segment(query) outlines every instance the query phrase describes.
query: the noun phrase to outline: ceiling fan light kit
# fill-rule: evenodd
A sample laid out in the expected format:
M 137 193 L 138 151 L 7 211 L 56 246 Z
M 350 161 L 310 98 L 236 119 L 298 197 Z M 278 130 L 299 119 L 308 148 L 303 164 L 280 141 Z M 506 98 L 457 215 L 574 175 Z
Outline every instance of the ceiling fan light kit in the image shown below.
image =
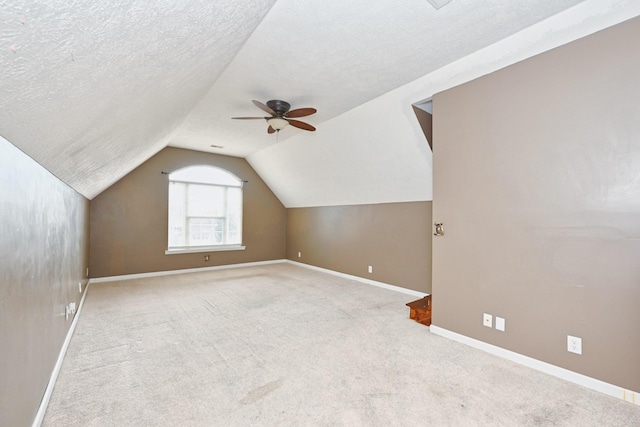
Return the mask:
M 271 100 L 264 104 L 258 101 L 252 100 L 254 105 L 271 115 L 270 117 L 233 117 L 233 119 L 265 119 L 269 125 L 267 131 L 270 134 L 279 131 L 289 125 L 308 131 L 316 131 L 315 127 L 307 123 L 297 120 L 292 119 L 312 115 L 318 111 L 314 108 L 301 108 L 290 111 L 290 103 L 279 100 Z
M 275 117 L 267 119 L 267 123 L 274 129 L 277 131 L 281 130 L 289 124 L 289 122 L 283 118 L 278 117 Z

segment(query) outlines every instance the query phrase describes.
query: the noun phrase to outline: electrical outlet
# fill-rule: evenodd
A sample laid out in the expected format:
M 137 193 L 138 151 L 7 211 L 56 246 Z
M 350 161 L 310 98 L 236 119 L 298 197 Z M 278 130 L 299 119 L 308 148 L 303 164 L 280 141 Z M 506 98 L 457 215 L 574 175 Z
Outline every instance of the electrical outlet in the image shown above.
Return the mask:
M 506 321 L 504 318 L 498 317 L 496 315 L 495 322 L 495 328 L 500 331 L 505 331 L 505 326 Z
M 567 351 L 573 353 L 581 355 L 582 353 L 582 341 L 580 337 L 576 337 L 569 335 L 567 335 Z
M 298 258 L 301 258 L 301 252 L 298 252 Z
M 89 277 L 89 269 L 90 268 L 86 267 L 86 277 Z
M 210 257 L 209 255 L 205 255 L 204 257 L 204 261 L 207 262 L 209 261 Z
M 372 266 L 368 266 L 368 273 L 372 273 L 373 272 L 373 268 Z
M 484 313 L 483 316 L 483 326 L 487 327 L 492 328 L 492 324 L 493 316 L 490 314 Z

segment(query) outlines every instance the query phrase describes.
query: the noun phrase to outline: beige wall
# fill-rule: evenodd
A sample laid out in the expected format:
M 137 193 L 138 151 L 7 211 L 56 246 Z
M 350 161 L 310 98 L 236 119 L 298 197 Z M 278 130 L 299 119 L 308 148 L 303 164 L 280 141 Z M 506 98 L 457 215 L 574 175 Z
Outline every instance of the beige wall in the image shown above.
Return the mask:
M 636 391 L 640 391 L 640 91 L 640 60 L 637 43 L 640 38 L 640 18 L 627 22 L 434 96 L 434 192 L 433 219 L 445 224 L 445 236 L 433 238 L 433 273 L 434 325 Z M 482 312 L 506 318 L 506 333 L 482 327 Z M 583 337 L 583 356 L 567 353 L 567 334 Z
M 332 270 L 427 293 L 431 292 L 431 202 L 406 203 L 300 208 L 287 209 L 287 258 L 296 261 Z M 369 264 L 373 267 L 373 274 L 368 273 Z M 302 256 L 298 258 L 298 251 Z
M 0 426 L 30 426 L 34 419 L 72 320 L 65 318 L 65 304 L 80 302 L 79 283 L 86 284 L 85 270 L 88 265 L 88 232 L 89 202 L 0 136 Z
M 244 159 L 169 147 L 163 150 L 91 201 L 90 277 L 101 277 L 202 267 L 280 259 L 285 257 L 286 210 L 261 179 Z M 244 216 L 243 221 L 243 243 L 247 249 L 243 251 L 209 252 L 210 261 L 203 260 L 205 253 L 164 255 L 167 248 L 167 226 L 168 177 L 161 172 L 171 172 L 187 166 L 200 164 L 216 166 L 226 169 L 247 182 L 243 189 Z

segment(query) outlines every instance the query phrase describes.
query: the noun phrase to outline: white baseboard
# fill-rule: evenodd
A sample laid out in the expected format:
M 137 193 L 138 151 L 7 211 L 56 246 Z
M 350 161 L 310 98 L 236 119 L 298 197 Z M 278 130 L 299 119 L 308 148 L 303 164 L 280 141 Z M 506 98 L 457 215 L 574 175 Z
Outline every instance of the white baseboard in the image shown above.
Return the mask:
M 541 372 L 549 374 L 562 379 L 582 386 L 626 401 L 633 404 L 640 406 L 640 393 L 624 389 L 624 388 L 589 377 L 524 355 L 481 341 L 448 330 L 432 324 L 430 327 L 430 331 L 435 334 L 470 346 L 500 357 L 510 360 Z
M 199 272 L 235 268 L 248 267 L 273 264 L 282 263 L 288 263 L 310 269 L 338 276 L 344 278 L 357 281 L 375 286 L 418 297 L 423 297 L 429 295 L 425 293 L 409 289 L 372 280 L 327 269 L 286 259 L 275 260 L 235 264 L 196 268 L 153 272 L 95 278 L 90 279 L 90 283 L 96 283 L 146 278 L 187 273 Z
M 79 318 L 81 313 L 87 292 L 90 283 L 87 283 L 84 289 L 81 300 L 75 313 L 70 327 L 67 333 L 53 370 L 41 401 L 35 418 L 32 424 L 32 427 L 40 427 L 42 423 L 59 373 L 65 356 L 76 327 Z
M 363 283 L 410 295 L 418 297 L 424 297 L 430 294 L 409 289 L 372 280 L 331 270 L 319 267 L 290 260 L 285 260 L 285 262 L 310 269 L 330 274 L 347 279 L 358 281 Z
M 218 270 L 225 269 L 257 266 L 280 263 L 283 263 L 287 260 L 281 259 L 275 260 L 253 262 L 215 266 L 186 269 L 161 271 L 155 272 L 142 273 L 94 278 L 90 279 L 90 283 L 96 283 L 116 281 L 146 278 L 180 274 Z

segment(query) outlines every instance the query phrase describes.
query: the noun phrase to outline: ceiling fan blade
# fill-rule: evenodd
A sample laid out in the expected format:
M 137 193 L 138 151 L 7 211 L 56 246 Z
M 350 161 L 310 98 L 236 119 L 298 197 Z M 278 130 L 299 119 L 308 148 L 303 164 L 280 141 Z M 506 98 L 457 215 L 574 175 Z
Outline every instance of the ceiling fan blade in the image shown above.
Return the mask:
M 290 119 L 288 119 L 289 124 L 293 126 L 304 130 L 310 131 L 314 131 L 317 129 L 311 125 L 301 121 Z
M 285 117 L 289 117 L 292 118 L 308 116 L 313 114 L 317 112 L 318 111 L 314 108 L 301 108 L 293 110 L 292 110 L 284 114 Z
M 269 126 L 267 130 L 268 133 L 271 134 L 276 132 L 276 130 L 271 126 Z
M 232 117 L 232 119 L 248 120 L 259 119 L 263 120 L 269 118 L 261 117 Z
M 254 100 L 252 100 L 252 103 L 262 110 L 274 116 L 276 115 L 276 112 L 272 109 L 266 105 L 258 101 Z

